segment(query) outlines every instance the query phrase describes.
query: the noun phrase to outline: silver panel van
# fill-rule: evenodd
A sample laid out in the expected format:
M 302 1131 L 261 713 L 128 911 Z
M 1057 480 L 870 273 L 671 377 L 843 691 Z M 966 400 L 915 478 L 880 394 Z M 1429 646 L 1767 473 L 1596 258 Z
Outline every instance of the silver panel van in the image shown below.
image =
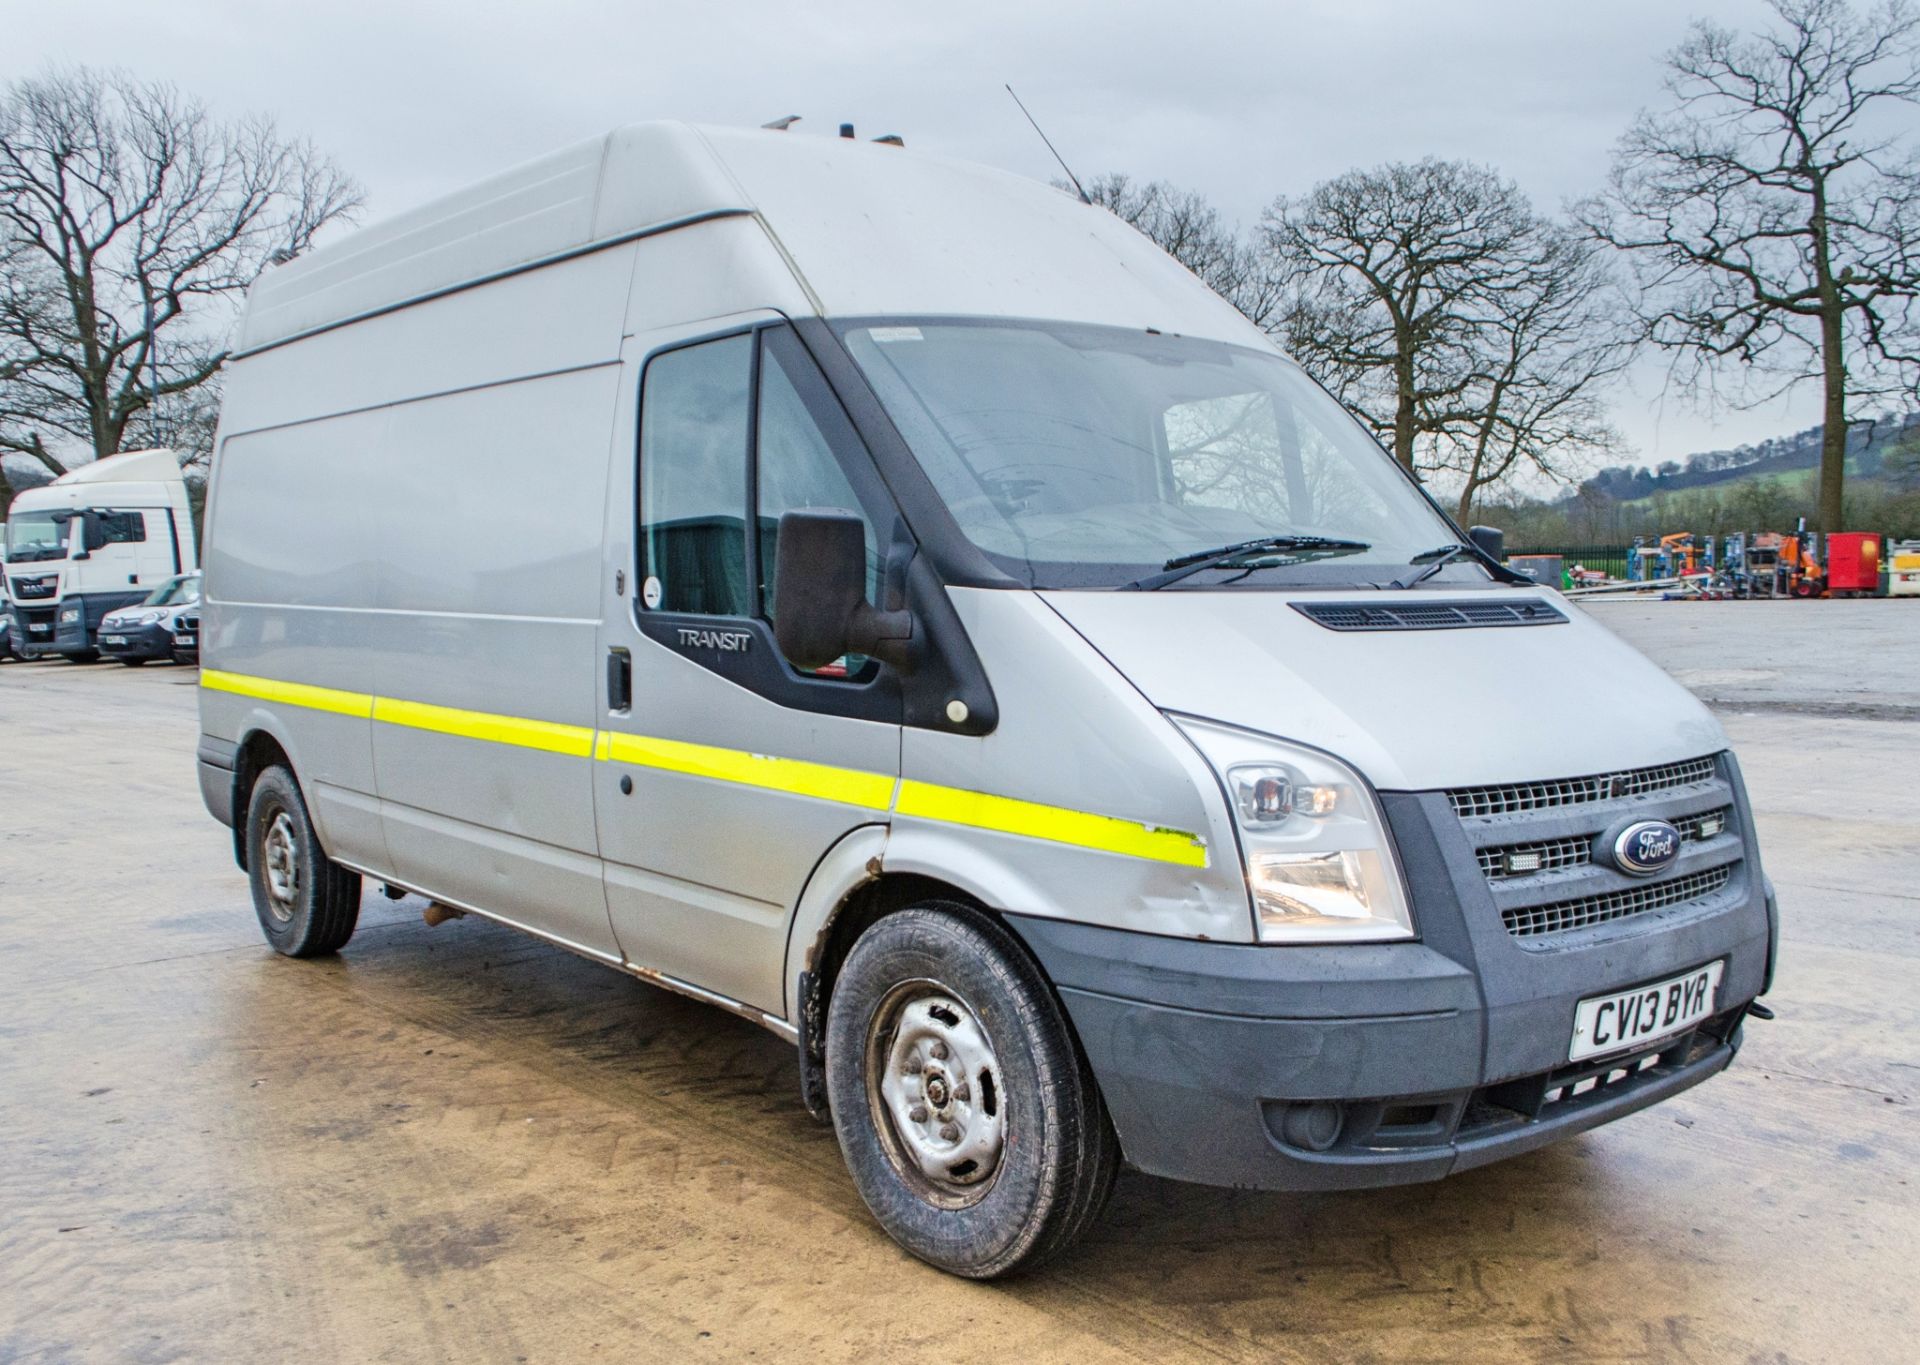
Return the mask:
M 1097 1217 L 1119 1166 L 1215 1185 L 1308 1190 L 1426 1180 L 1527 1150 L 1657 1102 L 1727 1067 L 1772 972 L 1776 919 L 1738 769 L 1716 720 L 1689 694 L 1554 592 L 1508 572 L 1260 332 L 1153 245 L 1103 211 L 1022 178 L 882 144 L 660 124 L 621 128 L 275 268 L 253 288 L 229 379 L 212 481 L 205 572 L 200 780 L 208 809 L 229 826 L 269 943 L 296 958 L 338 951 L 354 931 L 364 877 L 485 917 L 744 1016 L 796 1044 L 803 1103 L 834 1126 L 859 1193 L 891 1236 L 933 1265 L 982 1279 L 1040 1263 Z

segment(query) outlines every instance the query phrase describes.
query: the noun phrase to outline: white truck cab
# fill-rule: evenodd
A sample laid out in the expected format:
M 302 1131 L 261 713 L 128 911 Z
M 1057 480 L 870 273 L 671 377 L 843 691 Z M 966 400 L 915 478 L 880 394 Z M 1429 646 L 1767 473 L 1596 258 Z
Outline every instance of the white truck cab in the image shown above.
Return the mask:
M 173 451 L 158 449 L 123 453 L 80 466 L 45 485 L 23 491 L 13 499 L 5 527 L 5 601 L 12 616 L 15 647 L 25 658 L 54 653 L 84 660 L 96 656 L 101 619 L 112 610 L 143 601 L 160 583 L 198 568 L 194 529 L 180 464 Z
M 1178 1179 L 1283 1190 L 1429 1180 L 1584 1130 L 1696 1084 L 1728 1065 L 1772 970 L 1775 916 L 1736 762 L 1707 709 L 1555 591 L 1509 573 L 1259 330 L 1110 213 L 1021 178 L 904 149 L 783 133 L 645 124 L 563 151 L 271 271 L 254 287 L 229 377 L 211 489 L 202 635 L 200 781 L 208 809 L 230 826 L 268 942 L 294 957 L 336 952 L 353 934 L 364 876 L 498 922 L 741 1015 L 795 1043 L 803 1102 L 833 1123 L 860 1193 L 889 1234 L 934 1265 L 983 1279 L 1043 1261 L 1096 1218 L 1120 1163 Z

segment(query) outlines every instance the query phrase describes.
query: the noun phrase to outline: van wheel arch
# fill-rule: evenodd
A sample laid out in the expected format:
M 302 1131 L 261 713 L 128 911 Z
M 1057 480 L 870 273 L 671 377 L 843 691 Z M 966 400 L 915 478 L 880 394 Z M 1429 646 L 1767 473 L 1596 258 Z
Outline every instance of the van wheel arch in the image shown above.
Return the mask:
M 825 1021 L 839 971 L 858 939 L 878 921 L 903 909 L 939 907 L 960 914 L 974 914 L 993 922 L 1008 935 L 1030 961 L 1051 995 L 1076 1049 L 1085 1061 L 1085 1051 L 1056 985 L 1015 926 L 1001 912 L 950 883 L 923 874 L 885 873 L 849 892 L 823 927 L 808 957 L 795 1010 L 798 1022 L 802 1097 L 810 1113 L 821 1122 L 828 1121 L 824 1070 L 825 1054 Z
M 266 730 L 254 730 L 243 739 L 235 755 L 231 808 L 236 814 L 232 828 L 236 864 L 244 871 L 249 870 L 248 865 L 244 813 L 247 809 L 255 783 L 262 772 L 273 766 L 283 766 L 299 780 L 297 771 L 282 745 Z

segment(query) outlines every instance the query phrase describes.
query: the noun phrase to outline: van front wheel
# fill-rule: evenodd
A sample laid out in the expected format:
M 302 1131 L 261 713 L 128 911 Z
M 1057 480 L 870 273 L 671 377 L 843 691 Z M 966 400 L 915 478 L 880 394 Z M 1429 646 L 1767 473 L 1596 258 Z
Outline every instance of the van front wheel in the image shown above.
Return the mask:
M 296 780 L 285 766 L 264 768 L 253 786 L 248 805 L 246 830 L 249 874 L 255 910 L 265 936 L 275 950 L 290 957 L 313 957 L 335 953 L 349 941 L 357 924 L 361 887 L 361 876 L 328 860 L 322 850 Z
M 1110 1194 L 1118 1163 L 1118 1146 L 1095 1083 L 1043 978 L 1004 927 L 967 906 L 935 902 L 883 917 L 860 937 L 839 973 L 828 1011 L 826 1071 L 834 1123 L 849 1170 L 865 1203 L 889 1234 L 913 1255 L 958 1275 L 988 1280 L 1039 1264 L 1075 1241 L 1097 1217 Z

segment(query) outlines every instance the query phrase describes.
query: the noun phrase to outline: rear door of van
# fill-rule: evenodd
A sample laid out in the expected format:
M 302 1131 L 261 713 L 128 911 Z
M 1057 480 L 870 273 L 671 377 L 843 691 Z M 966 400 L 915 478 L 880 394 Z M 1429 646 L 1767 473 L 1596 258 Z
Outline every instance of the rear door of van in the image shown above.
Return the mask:
M 607 676 L 594 773 L 599 839 L 613 929 L 628 962 L 784 1018 L 783 962 L 788 920 L 809 875 L 824 853 L 851 830 L 887 821 L 899 769 L 898 688 L 875 661 L 851 657 L 816 673 L 800 672 L 778 654 L 771 625 L 778 518 L 789 509 L 834 508 L 857 512 L 868 525 L 869 595 L 877 585 L 883 538 L 895 518 L 865 449 L 798 335 L 775 313 L 630 338 L 627 366 L 633 443 L 614 459 L 608 499 L 608 583 L 602 653 Z

